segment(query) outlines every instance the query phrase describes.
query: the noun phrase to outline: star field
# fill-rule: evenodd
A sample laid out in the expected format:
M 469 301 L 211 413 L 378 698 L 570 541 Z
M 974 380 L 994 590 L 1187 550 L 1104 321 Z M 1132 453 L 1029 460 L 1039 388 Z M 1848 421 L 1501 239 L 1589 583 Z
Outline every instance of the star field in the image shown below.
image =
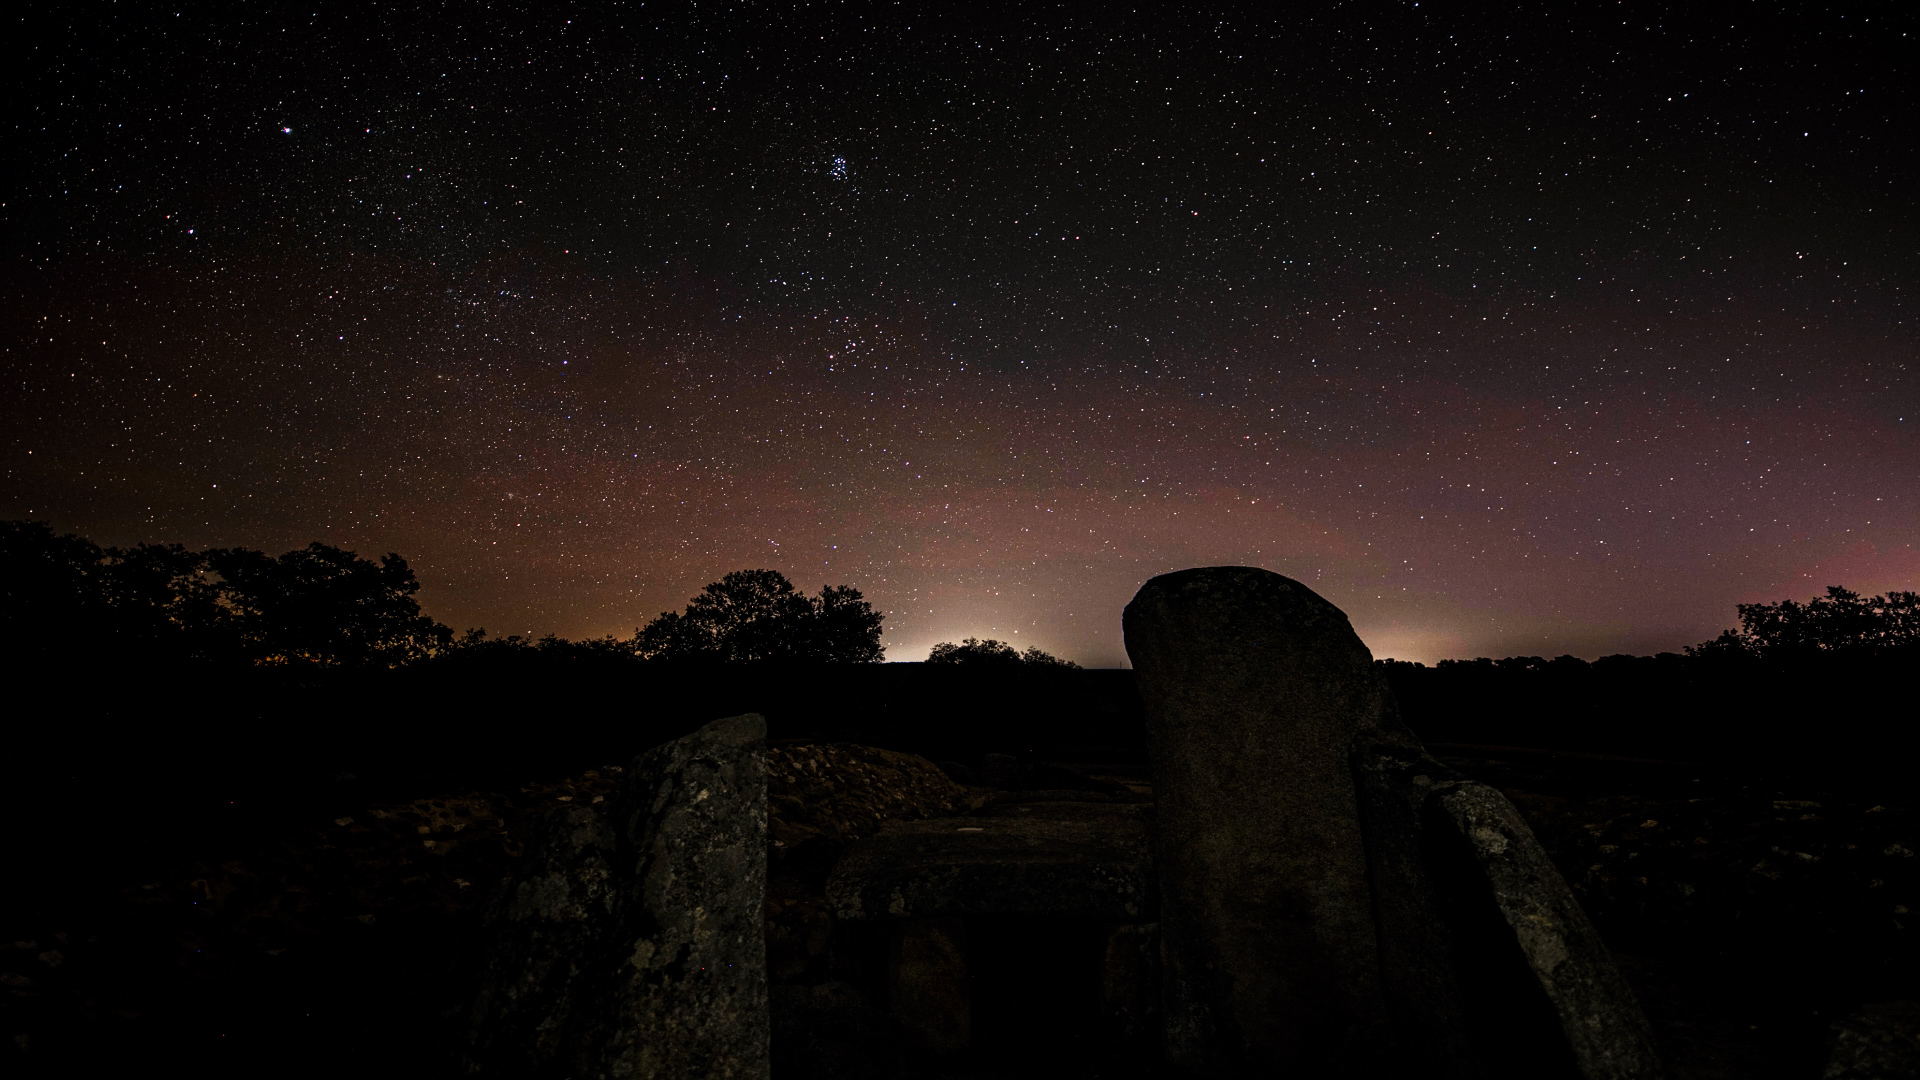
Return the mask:
M 1607 4 L 1502 10 L 1401 3 L 1290 13 L 849 5 L 144 11 L 79 6 L 18 17 L 7 187 L 0 516 L 42 519 L 109 544 L 147 540 L 285 550 L 312 540 L 410 557 L 435 617 L 500 633 L 625 634 L 729 570 L 767 565 L 806 589 L 851 583 L 884 611 L 890 659 L 920 659 L 935 641 L 992 635 L 1096 665 L 1121 664 L 1118 610 L 1147 576 L 1186 565 L 1250 562 L 1303 579 L 1348 611 L 1377 655 L 1408 657 L 1675 650 L 1732 624 L 1734 602 L 1917 586 L 1917 491 L 1915 20 L 1900 8 L 1757 7 L 1734 14 Z

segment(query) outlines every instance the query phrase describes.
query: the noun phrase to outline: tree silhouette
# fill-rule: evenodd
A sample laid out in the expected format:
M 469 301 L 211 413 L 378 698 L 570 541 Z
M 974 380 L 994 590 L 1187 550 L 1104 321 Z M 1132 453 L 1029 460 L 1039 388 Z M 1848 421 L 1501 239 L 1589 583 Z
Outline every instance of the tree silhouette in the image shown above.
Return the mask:
M 1740 656 L 1779 658 L 1886 648 L 1920 646 L 1920 593 L 1892 591 L 1881 596 L 1865 597 L 1839 586 L 1828 586 L 1826 595 L 1802 604 L 1790 599 L 1768 604 L 1736 604 L 1741 629 L 1724 631 L 1717 639 L 1687 648 L 1688 655 L 1705 657 Z
M 633 649 L 642 658 L 672 660 L 701 659 L 739 662 L 775 660 L 830 663 L 859 663 L 879 661 L 884 653 L 879 638 L 883 615 L 874 611 L 857 590 L 846 586 L 825 586 L 817 599 L 800 594 L 784 576 L 773 570 L 761 569 L 730 572 L 719 582 L 707 585 L 682 613 L 665 612 L 635 634 Z
M 376 563 L 344 550 L 317 542 L 275 558 L 247 549 L 216 549 L 206 553 L 208 567 L 220 575 L 219 598 L 240 651 L 253 663 L 357 667 L 395 667 L 420 659 L 452 643 L 451 630 L 422 614 L 413 596 L 420 587 L 405 559 L 392 552 Z
M 419 583 L 402 557 L 389 553 L 378 564 L 319 542 L 276 558 L 242 547 L 194 552 L 176 544 L 104 548 L 76 535 L 56 535 L 44 522 L 0 522 L 0 588 L 5 590 L 0 622 L 9 658 L 88 659 L 146 663 L 201 662 L 389 668 L 417 660 L 451 643 L 451 631 L 423 615 L 413 597 Z
M 0 521 L 0 589 L 5 602 L 0 621 L 9 657 L 107 653 L 117 662 L 199 659 L 218 649 L 216 626 L 221 617 L 215 585 L 207 579 L 205 558 L 178 545 L 138 545 L 131 549 L 103 548 L 80 536 L 55 534 L 44 522 Z
M 76 648 L 89 637 L 98 634 L 109 611 L 101 581 L 103 553 L 98 546 L 76 535 L 56 535 L 45 522 L 5 521 L 0 528 L 0 620 L 8 658 L 24 661 L 63 648 Z
M 1010 644 L 993 639 L 984 640 L 968 637 L 960 643 L 944 642 L 934 645 L 926 663 L 986 668 L 1007 669 L 1027 667 L 1058 667 L 1076 669 L 1080 666 L 1075 663 L 1055 657 L 1035 647 L 1029 647 L 1023 654 Z

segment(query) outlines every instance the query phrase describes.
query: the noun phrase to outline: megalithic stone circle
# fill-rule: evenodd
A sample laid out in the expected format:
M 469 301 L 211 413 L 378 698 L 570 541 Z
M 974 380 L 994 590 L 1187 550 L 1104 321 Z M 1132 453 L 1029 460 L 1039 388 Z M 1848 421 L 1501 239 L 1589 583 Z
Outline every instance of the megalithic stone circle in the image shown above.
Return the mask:
M 1363 1076 L 1413 1074 L 1461 1080 L 1567 1077 L 1588 1080 L 1653 1080 L 1661 1074 L 1649 1027 L 1603 944 L 1523 820 L 1499 791 L 1464 780 L 1420 747 L 1343 612 L 1300 583 L 1258 568 L 1215 566 L 1163 575 L 1146 583 L 1126 609 L 1123 629 L 1143 702 L 1158 806 L 1155 848 L 1160 886 L 1167 1058 L 1190 1072 L 1242 1076 Z
M 477 992 L 470 1033 L 469 1071 L 492 1075 L 540 1078 L 582 1077 L 642 1080 L 765 1080 L 769 1075 L 769 1023 L 764 921 L 767 819 L 763 718 L 751 713 L 716 721 L 636 757 L 604 821 L 570 808 L 550 825 L 496 914 L 495 943 Z

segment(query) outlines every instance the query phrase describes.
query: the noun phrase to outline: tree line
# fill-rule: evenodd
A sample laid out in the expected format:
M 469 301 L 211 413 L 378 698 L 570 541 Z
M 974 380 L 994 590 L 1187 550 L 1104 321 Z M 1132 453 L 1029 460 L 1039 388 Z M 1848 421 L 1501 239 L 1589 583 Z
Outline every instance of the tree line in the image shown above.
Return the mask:
M 80 536 L 56 534 L 45 522 L 0 521 L 0 582 L 6 604 L 0 622 L 10 656 L 21 658 L 110 650 L 123 660 L 324 668 L 395 668 L 445 656 L 478 659 L 528 651 L 560 656 L 731 663 L 860 664 L 883 660 L 883 619 L 853 586 L 829 585 L 810 597 L 773 569 L 740 570 L 704 587 L 680 612 L 663 612 L 628 638 L 493 637 L 478 627 L 459 634 L 420 611 L 417 575 L 397 552 L 372 560 L 320 542 L 276 556 L 240 547 L 194 551 L 176 543 L 104 548 Z M 1826 657 L 1873 657 L 1920 649 L 1920 594 L 1908 590 L 1867 597 L 1834 585 L 1813 600 L 1736 605 L 1740 626 L 1667 658 L 1713 664 L 1754 661 L 1789 663 Z M 1037 649 L 970 637 L 934 646 L 927 663 L 990 670 L 1078 666 Z M 1458 673 L 1570 673 L 1590 666 L 1578 657 L 1441 660 L 1436 669 Z M 1404 678 L 1423 665 L 1388 661 L 1387 673 Z M 1596 661 L 1600 668 L 1620 667 L 1630 656 Z
M 0 521 L 0 587 L 5 589 L 5 609 L 0 619 L 10 656 L 54 658 L 72 654 L 110 654 L 118 661 L 232 663 L 262 666 L 393 667 L 424 659 L 452 645 L 451 631 L 419 611 L 416 577 L 404 558 L 392 553 L 375 562 L 318 542 L 277 557 L 239 547 L 193 551 L 177 544 L 139 544 L 128 548 L 102 547 L 80 536 L 55 534 L 44 522 Z
M 557 658 L 723 663 L 862 664 L 884 659 L 880 637 L 884 618 L 851 586 L 831 585 L 808 597 L 776 570 L 733 571 L 700 591 L 681 612 L 663 612 L 628 638 L 491 637 L 483 627 L 460 634 L 423 613 L 415 597 L 421 585 L 405 558 L 393 552 L 374 560 L 319 542 L 277 556 L 239 547 L 194 551 L 175 543 L 105 548 L 79 536 L 57 534 L 44 522 L 0 521 L 0 588 L 5 588 L 0 627 L 10 657 L 31 662 L 110 652 L 123 662 L 227 664 L 318 669 L 392 669 L 438 659 L 483 663 L 529 652 Z M 932 663 L 984 668 L 1075 665 L 1030 647 L 1024 654 L 999 641 L 969 638 L 935 646 Z
M 1735 605 L 1742 627 L 1725 631 L 1715 639 L 1687 649 L 1689 656 L 1708 659 L 1723 658 L 1789 659 L 1829 654 L 1867 654 L 1920 647 L 1920 593 L 1894 590 L 1879 596 L 1864 597 L 1839 586 L 1828 586 L 1826 595 L 1802 604 L 1790 599 L 1777 602 Z

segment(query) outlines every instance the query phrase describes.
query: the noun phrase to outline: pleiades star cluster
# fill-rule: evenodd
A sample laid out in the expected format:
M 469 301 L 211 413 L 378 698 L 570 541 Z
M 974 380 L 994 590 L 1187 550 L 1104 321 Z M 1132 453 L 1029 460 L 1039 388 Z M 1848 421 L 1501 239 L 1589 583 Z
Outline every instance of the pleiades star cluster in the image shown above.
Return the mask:
M 40 519 L 107 544 L 158 541 L 285 550 L 313 540 L 411 559 L 427 611 L 460 630 L 621 636 L 734 568 L 772 567 L 806 590 L 849 583 L 884 610 L 890 659 L 920 659 L 935 641 L 990 635 L 1097 665 L 1123 664 L 1117 613 L 1141 581 L 1178 566 L 1252 563 L 1304 580 L 1346 610 L 1377 655 L 1403 658 L 1672 650 L 1733 625 L 1735 602 L 1914 587 L 1920 579 L 1916 364 L 1916 18 L 1905 5 L 1364 4 L 1197 6 L 651 3 L 587 5 L 45 5 L 11 19 L 0 406 L 0 517 Z

